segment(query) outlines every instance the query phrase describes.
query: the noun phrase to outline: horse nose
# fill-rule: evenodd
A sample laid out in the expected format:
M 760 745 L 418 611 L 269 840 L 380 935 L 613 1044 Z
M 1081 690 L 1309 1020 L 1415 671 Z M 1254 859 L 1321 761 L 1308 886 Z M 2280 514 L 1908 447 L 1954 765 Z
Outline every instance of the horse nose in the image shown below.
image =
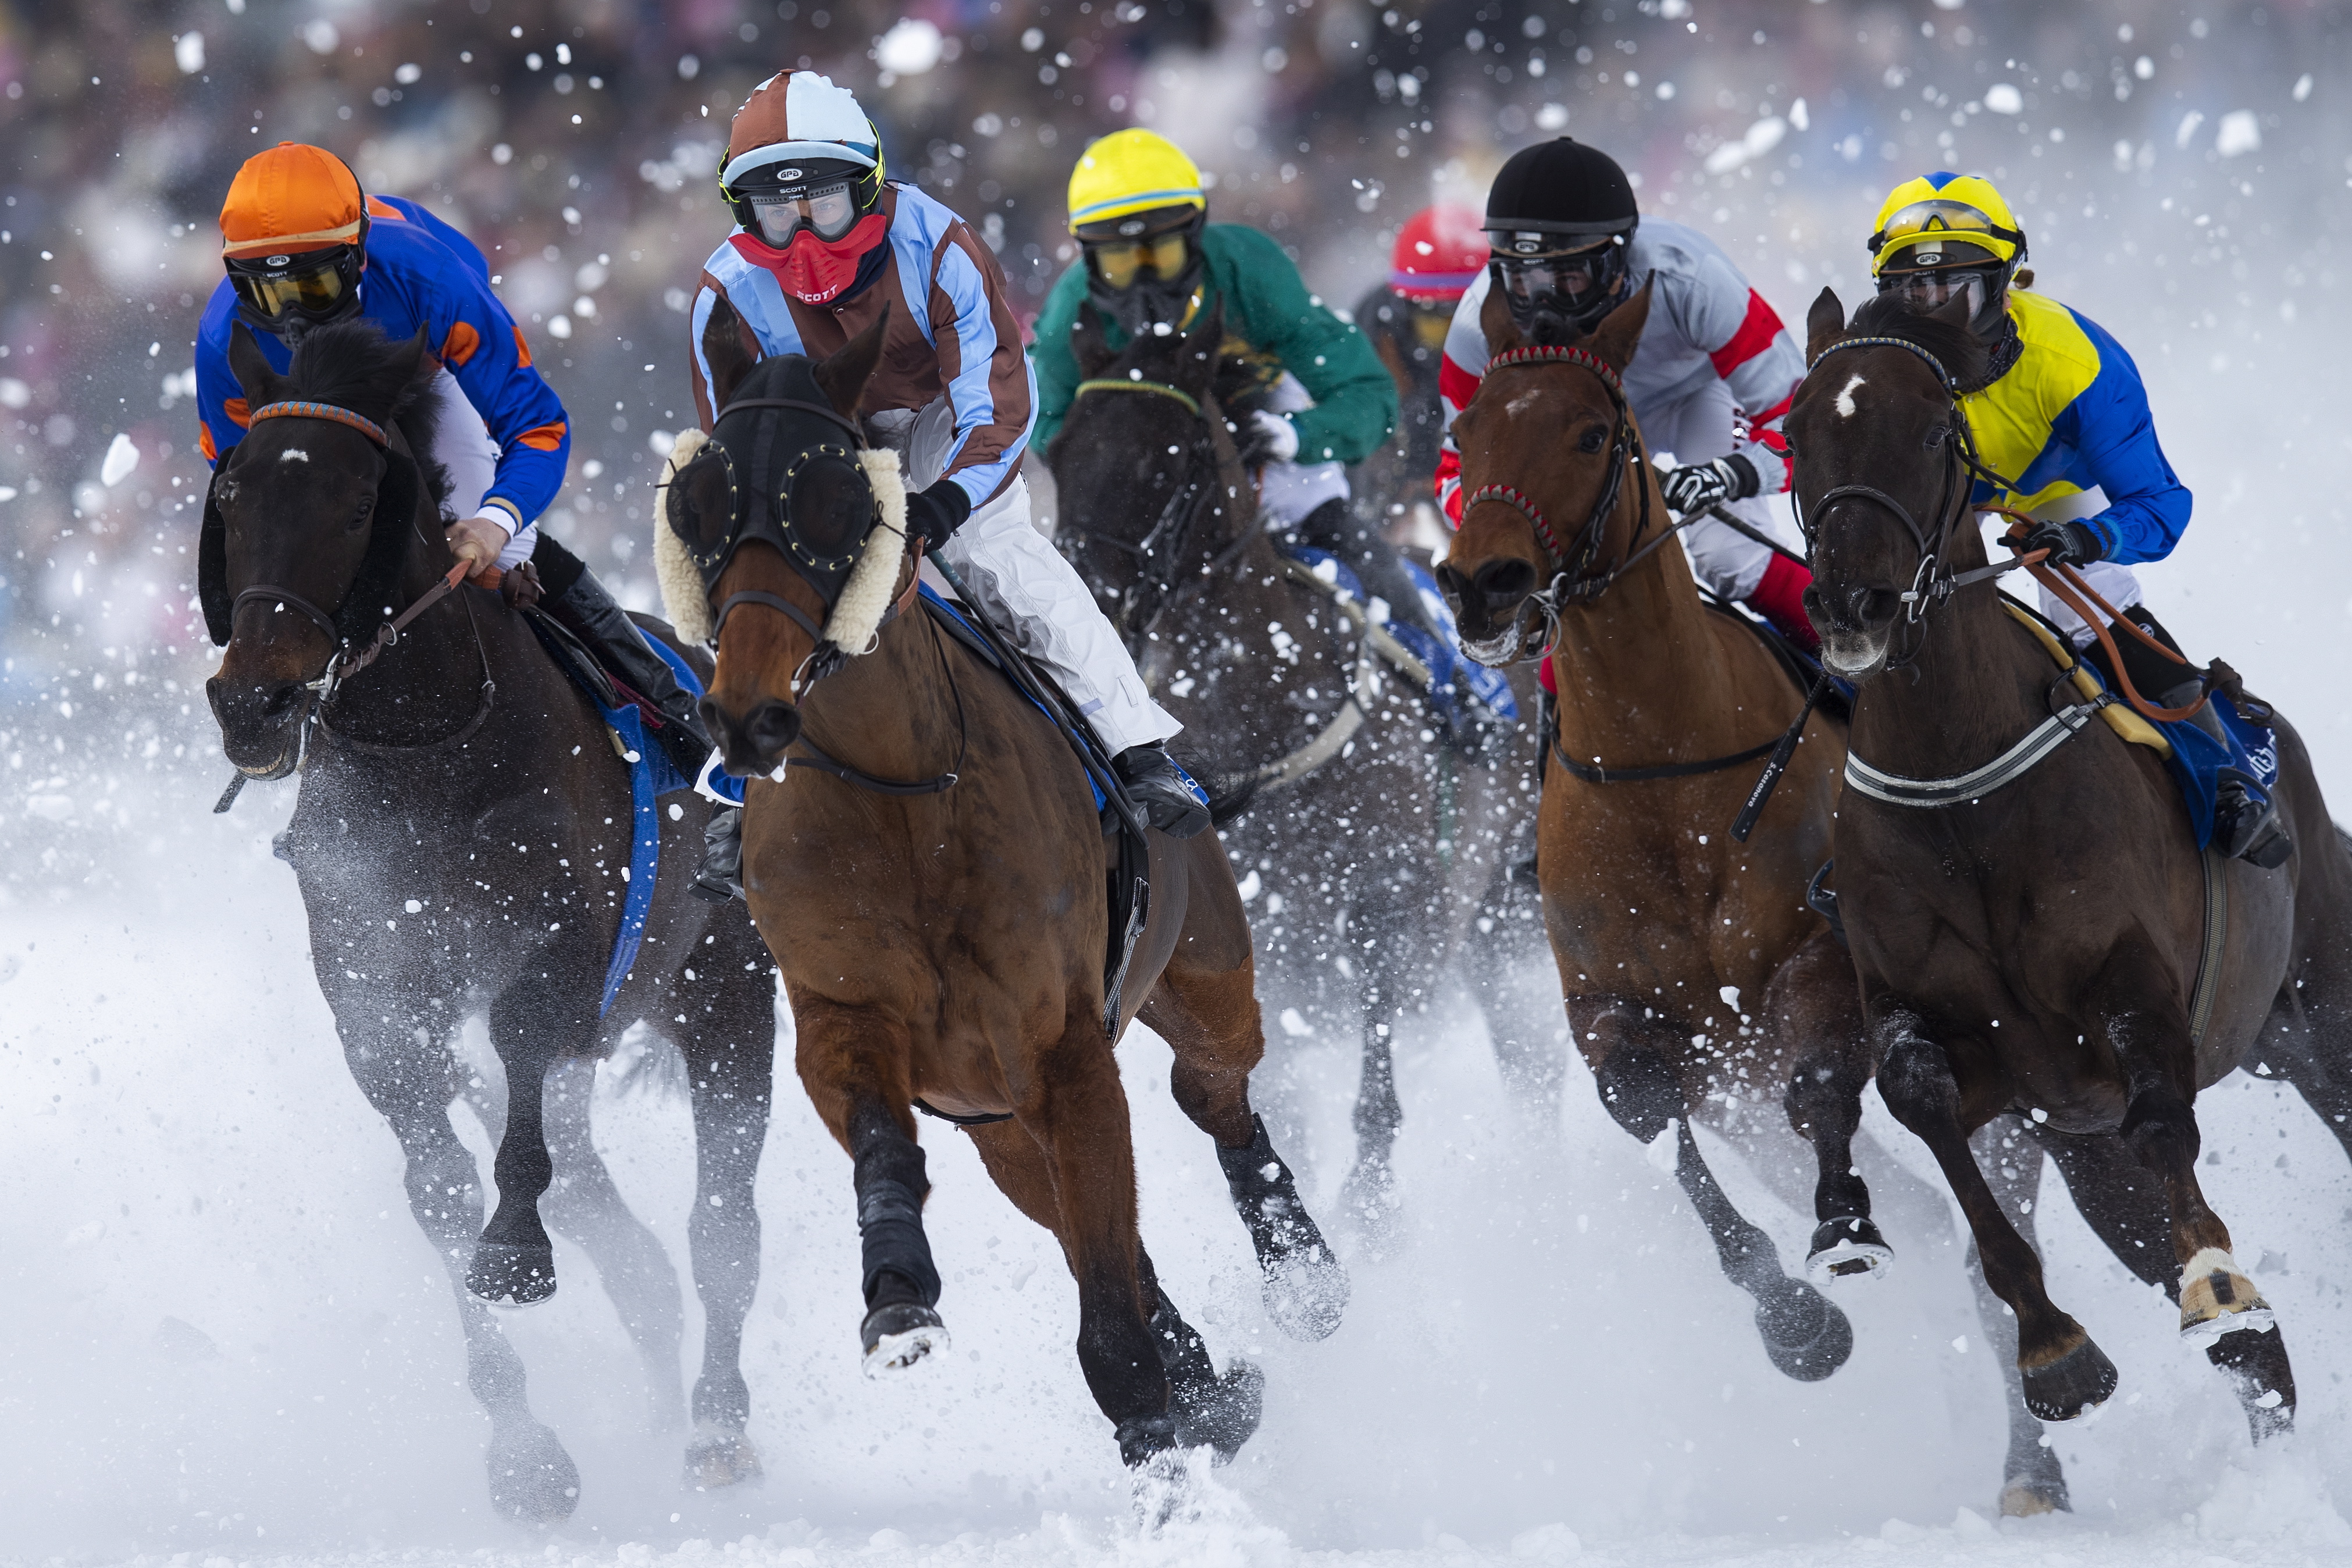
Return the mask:
M 300 698 L 300 683 L 289 679 L 267 680 L 216 675 L 205 682 L 206 696 L 222 733 L 225 752 L 240 765 L 261 766 L 282 755 L 287 742 L 283 732 Z
M 1490 612 L 1509 611 L 1534 590 L 1536 573 L 1528 563 L 1517 557 L 1504 556 L 1481 563 L 1473 575 L 1470 585 Z
M 728 772 L 742 776 L 772 770 L 801 731 L 801 717 L 795 706 L 771 697 L 760 699 L 740 720 L 711 697 L 706 697 L 698 707 L 707 727 L 719 746 Z
M 1808 616 L 1831 632 L 1850 634 L 1866 630 L 1874 618 L 1888 618 L 1882 602 L 1894 596 L 1865 586 L 1857 586 L 1842 595 L 1824 593 L 1817 583 L 1805 590 L 1801 601 Z

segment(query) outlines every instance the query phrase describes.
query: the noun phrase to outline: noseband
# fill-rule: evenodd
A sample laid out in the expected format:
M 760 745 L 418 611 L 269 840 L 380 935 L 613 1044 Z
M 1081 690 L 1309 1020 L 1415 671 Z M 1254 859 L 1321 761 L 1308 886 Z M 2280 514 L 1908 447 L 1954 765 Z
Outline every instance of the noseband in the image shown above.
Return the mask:
M 1487 375 L 1507 368 L 1564 363 L 1586 370 L 1601 381 L 1611 400 L 1614 419 L 1609 452 L 1606 481 L 1572 548 L 1564 545 L 1549 517 L 1530 497 L 1514 486 L 1491 482 L 1468 494 L 1463 510 L 1491 501 L 1514 509 L 1530 524 L 1554 571 L 1548 588 L 1529 595 L 1514 620 L 1515 626 L 1531 606 L 1542 614 L 1548 626 L 1555 626 L 1563 609 L 1597 601 L 1622 574 L 1698 516 L 1671 524 L 1643 544 L 1653 519 L 1647 475 L 1638 479 L 1641 510 L 1625 556 L 1602 572 L 1592 572 L 1610 521 L 1619 506 L 1627 472 L 1647 468 L 1647 458 L 1617 370 L 1589 351 L 1574 346 L 1528 345 L 1505 351 L 1489 361 Z

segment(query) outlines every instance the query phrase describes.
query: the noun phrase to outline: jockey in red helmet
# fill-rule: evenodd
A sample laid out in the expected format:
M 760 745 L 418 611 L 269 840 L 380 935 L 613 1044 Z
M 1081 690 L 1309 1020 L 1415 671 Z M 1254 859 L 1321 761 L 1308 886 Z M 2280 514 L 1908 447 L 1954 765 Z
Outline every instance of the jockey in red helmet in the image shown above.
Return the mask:
M 1437 468 L 1446 424 L 1439 392 L 1439 371 L 1445 336 L 1459 300 L 1485 270 L 1489 251 L 1478 212 L 1464 205 L 1434 205 L 1413 214 L 1400 229 L 1393 245 L 1388 279 L 1367 291 L 1354 307 L 1353 318 L 1396 383 L 1401 405 L 1396 426 L 1384 448 L 1405 484 L 1386 487 L 1371 479 L 1366 489 L 1395 491 L 1371 497 L 1393 510 L 1417 489 L 1425 501 L 1427 479 Z

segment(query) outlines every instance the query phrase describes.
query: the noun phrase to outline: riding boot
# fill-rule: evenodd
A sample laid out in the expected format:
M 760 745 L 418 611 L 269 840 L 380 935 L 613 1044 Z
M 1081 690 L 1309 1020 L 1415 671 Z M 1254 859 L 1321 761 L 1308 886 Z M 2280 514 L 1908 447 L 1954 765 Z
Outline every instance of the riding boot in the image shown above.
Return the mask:
M 532 556 L 545 587 L 541 605 L 587 646 L 607 670 L 657 710 L 661 721 L 653 733 L 678 772 L 690 781 L 698 775 L 714 744 L 673 668 L 577 557 L 543 534 Z
M 1301 520 L 1293 531 L 1298 543 L 1329 552 L 1356 574 L 1367 595 L 1386 601 L 1392 618 L 1406 622 L 1442 642 L 1444 638 L 1428 613 L 1418 585 L 1405 570 L 1402 558 L 1375 524 L 1357 514 L 1348 500 L 1335 498 L 1323 502 Z
M 705 901 L 722 902 L 744 897 L 741 880 L 742 841 L 741 837 L 742 808 L 715 802 L 703 831 L 704 851 L 699 872 L 689 890 Z
M 1210 811 L 1187 774 L 1174 763 L 1160 742 L 1128 748 L 1113 758 L 1113 763 L 1130 797 L 1144 807 L 1151 826 L 1171 837 L 1188 840 L 1211 826 Z

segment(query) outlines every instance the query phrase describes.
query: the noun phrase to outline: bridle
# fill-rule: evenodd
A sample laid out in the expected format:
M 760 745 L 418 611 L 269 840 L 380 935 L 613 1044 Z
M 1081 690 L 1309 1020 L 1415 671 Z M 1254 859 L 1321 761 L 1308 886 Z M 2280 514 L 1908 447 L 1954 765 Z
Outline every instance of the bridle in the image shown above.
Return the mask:
M 1181 455 L 1178 483 L 1151 527 L 1139 542 L 1095 528 L 1073 524 L 1067 530 L 1073 536 L 1127 553 L 1137 562 L 1137 576 L 1122 593 L 1117 624 L 1130 648 L 1148 635 L 1164 615 L 1181 602 L 1195 583 L 1178 584 L 1187 543 L 1214 492 L 1215 459 L 1213 432 L 1196 396 L 1171 384 L 1133 377 L 1091 379 L 1079 383 L 1073 398 L 1093 392 L 1133 392 L 1163 397 L 1181 405 L 1194 423 Z M 1211 562 L 1193 582 L 1207 581 L 1221 562 Z M 1239 543 L 1247 543 L 1245 530 Z
M 1547 589 L 1529 595 L 1512 621 L 1516 630 L 1530 608 L 1541 613 L 1549 635 L 1542 641 L 1546 647 L 1555 641 L 1559 617 L 1565 609 L 1596 601 L 1625 573 L 1703 513 L 1671 523 L 1643 542 L 1653 521 L 1647 458 L 1618 371 L 1597 355 L 1577 346 L 1524 345 L 1494 355 L 1486 372 L 1561 363 L 1583 369 L 1600 380 L 1610 398 L 1614 416 L 1603 487 L 1572 546 L 1563 543 L 1557 529 L 1538 503 L 1517 487 L 1495 482 L 1482 486 L 1465 497 L 1463 510 L 1491 501 L 1517 510 L 1530 525 L 1554 573 Z M 1618 509 L 1628 472 L 1639 472 L 1640 512 L 1624 556 L 1603 571 L 1593 571 L 1610 521 Z
M 313 727 L 334 733 L 324 714 L 349 680 L 398 645 L 404 631 L 417 617 L 457 589 L 471 569 L 461 560 L 400 613 L 382 619 L 372 638 L 355 647 L 337 621 L 360 584 L 356 575 L 332 614 L 293 592 L 266 584 L 251 584 L 234 595 L 229 614 L 231 625 L 248 602 L 266 601 L 296 612 L 318 626 L 329 640 L 331 649 L 319 676 L 299 685 L 309 694 L 294 742 L 277 763 L 257 771 L 239 767 L 239 778 L 216 809 L 225 811 L 246 778 L 272 782 L 288 776 L 304 765 Z M 247 426 L 273 418 L 302 418 L 339 424 L 362 432 L 390 459 L 415 460 L 397 426 L 390 430 L 353 410 L 317 401 L 284 400 L 251 411 Z M 495 701 L 496 685 L 471 604 L 463 600 L 482 673 L 478 710 L 466 724 L 451 735 L 418 747 L 389 746 L 342 735 L 338 738 L 362 750 L 384 753 L 450 746 L 469 738 L 486 721 Z M 415 518 L 423 502 L 416 502 L 407 523 L 421 543 L 425 537 Z M 380 514 L 370 519 L 371 541 L 382 520 Z

